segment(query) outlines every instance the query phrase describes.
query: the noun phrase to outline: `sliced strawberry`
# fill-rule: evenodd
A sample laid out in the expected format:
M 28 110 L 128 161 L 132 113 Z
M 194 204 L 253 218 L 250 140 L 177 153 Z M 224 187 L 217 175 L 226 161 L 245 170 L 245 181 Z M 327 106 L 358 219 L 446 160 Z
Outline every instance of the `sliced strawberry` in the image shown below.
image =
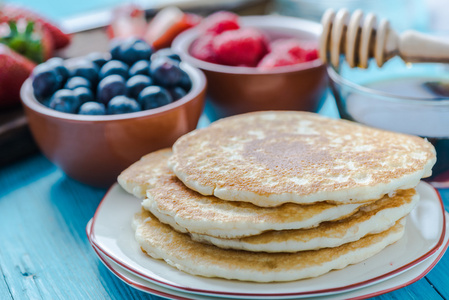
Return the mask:
M 145 13 L 139 6 L 132 4 L 128 4 L 119 7 L 114 10 L 112 19 L 111 24 L 107 27 L 107 32 L 110 39 L 114 38 L 118 38 L 137 37 L 142 38 L 144 35 L 146 30 L 147 24 L 145 17 Z
M 220 63 L 233 66 L 247 66 L 252 67 L 256 66 L 260 60 L 268 51 L 267 39 L 262 32 L 254 28 L 245 28 L 241 29 L 226 31 L 219 35 L 214 37 L 213 42 L 213 48 Z
M 31 61 L 7 47 L 6 45 L 0 44 L 0 107 L 11 107 L 20 103 L 20 89 L 23 83 L 29 76 L 36 65 Z
M 144 38 L 145 40 L 156 49 L 166 48 L 169 47 L 176 36 L 185 30 L 197 25 L 202 20 L 199 16 L 192 14 L 187 14 L 175 7 L 167 7 L 157 13 L 155 17 L 151 21 L 148 26 Z
M 239 16 L 231 12 L 225 11 L 220 11 L 215 13 L 214 13 L 209 16 L 203 20 L 201 24 L 201 28 L 204 32 L 217 35 L 229 30 L 235 30 L 240 28 L 239 21 Z
M 33 21 L 42 25 L 42 27 L 47 29 L 51 35 L 54 44 L 54 48 L 57 49 L 63 48 L 69 44 L 71 40 L 71 36 L 66 34 L 59 29 L 55 24 L 47 20 L 38 14 L 27 9 L 13 4 L 5 3 L 2 7 L 0 11 L 0 23 L 7 22 L 13 20 L 17 21 L 24 18 L 29 21 Z

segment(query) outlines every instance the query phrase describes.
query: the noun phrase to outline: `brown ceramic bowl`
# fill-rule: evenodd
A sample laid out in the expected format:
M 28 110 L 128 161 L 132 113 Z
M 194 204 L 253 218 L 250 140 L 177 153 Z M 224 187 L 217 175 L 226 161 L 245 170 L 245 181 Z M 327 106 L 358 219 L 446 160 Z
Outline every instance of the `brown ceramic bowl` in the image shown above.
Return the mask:
M 261 71 L 256 68 L 227 66 L 202 61 L 190 55 L 190 46 L 196 40 L 200 33 L 196 27 L 182 33 L 174 40 L 172 48 L 181 55 L 183 60 L 203 70 L 208 80 L 208 101 L 214 119 L 252 111 L 271 110 L 299 110 L 316 112 L 320 107 L 324 99 L 327 83 L 326 67 L 319 59 L 291 66 L 279 67 L 269 71 Z M 262 30 L 271 41 L 280 38 L 297 38 L 304 40 L 317 42 L 321 31 L 321 24 L 301 19 L 283 16 L 248 16 L 239 18 L 243 27 L 255 27 Z
M 27 80 L 22 87 L 21 93 L 22 101 L 28 120 L 30 128 L 35 140 L 45 156 L 64 171 L 71 178 L 90 185 L 100 187 L 107 187 L 115 182 L 119 173 L 142 156 L 148 153 L 162 148 L 171 146 L 180 136 L 195 129 L 203 109 L 206 89 L 206 78 L 201 71 L 185 63 L 181 63 L 181 68 L 188 73 L 192 81 L 192 88 L 186 96 L 174 102 L 159 108 L 127 114 L 95 116 L 81 115 L 58 112 L 43 105 L 36 100 L 33 94 L 31 78 Z

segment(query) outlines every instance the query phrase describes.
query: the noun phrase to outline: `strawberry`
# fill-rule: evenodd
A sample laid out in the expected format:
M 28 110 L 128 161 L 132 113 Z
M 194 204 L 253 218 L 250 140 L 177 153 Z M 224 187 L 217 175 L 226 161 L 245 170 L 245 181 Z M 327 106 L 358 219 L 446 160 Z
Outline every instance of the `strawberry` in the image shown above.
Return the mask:
M 294 56 L 278 52 L 271 52 L 266 55 L 262 59 L 257 66 L 259 68 L 263 70 L 269 70 L 273 68 L 281 66 L 294 65 L 294 64 L 298 63 L 298 61 Z
M 20 103 L 20 89 L 23 83 L 30 75 L 36 63 L 34 63 L 23 56 L 15 52 L 5 45 L 0 44 L 0 107 L 11 107 Z
M 53 56 L 53 42 L 52 37 L 48 29 L 44 28 L 39 24 L 27 21 L 24 19 L 20 19 L 16 22 L 15 20 L 11 20 L 7 23 L 0 24 L 0 43 L 8 45 L 13 50 L 38 63 L 42 62 Z
M 19 6 L 6 3 L 2 5 L 0 12 L 0 23 L 6 23 L 12 20 L 17 21 L 20 19 L 25 19 L 25 20 L 34 22 L 41 25 L 43 29 L 44 29 L 50 33 L 48 34 L 52 37 L 54 49 L 59 49 L 64 47 L 68 45 L 71 40 L 71 36 L 66 34 L 60 30 L 57 26 L 44 18 L 38 14 L 29 10 Z
M 239 16 L 231 12 L 223 11 L 218 12 L 214 13 L 209 16 L 202 21 L 201 26 L 202 31 L 207 32 L 205 33 L 217 35 L 229 30 L 235 30 L 240 28 L 239 21 L 238 23 Z
M 176 7 L 167 7 L 157 13 L 155 17 L 149 22 L 144 38 L 154 49 L 160 49 L 169 47 L 176 36 L 185 30 L 197 25 L 201 19 L 199 16 L 192 14 L 184 13 Z
M 271 43 L 271 52 L 262 59 L 258 65 L 259 68 L 267 70 L 276 67 L 283 66 L 292 65 L 313 60 L 318 58 L 316 46 L 300 41 L 296 39 L 281 39 L 275 41 Z
M 213 63 L 218 63 L 217 58 L 215 52 L 213 48 L 213 42 L 214 36 L 212 35 L 202 35 L 197 39 L 193 42 L 190 48 L 190 54 L 194 57 L 201 60 Z
M 253 28 L 245 28 L 241 29 L 225 31 L 221 34 L 214 37 L 213 42 L 213 48 L 220 63 L 233 66 L 244 66 L 253 67 L 257 65 L 260 60 L 268 51 L 268 46 L 267 39 L 261 31 Z
M 137 37 L 141 38 L 144 34 L 147 26 L 147 23 L 145 17 L 145 12 L 139 7 L 133 4 L 127 4 L 119 7 L 113 11 L 113 15 L 111 23 L 107 28 L 107 32 L 110 39 L 117 38 Z

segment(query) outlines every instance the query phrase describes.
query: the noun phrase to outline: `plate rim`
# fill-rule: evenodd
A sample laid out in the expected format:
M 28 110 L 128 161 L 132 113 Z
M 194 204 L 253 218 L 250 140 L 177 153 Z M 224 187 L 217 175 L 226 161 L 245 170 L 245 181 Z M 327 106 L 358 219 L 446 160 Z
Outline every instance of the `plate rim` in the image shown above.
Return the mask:
M 442 214 L 442 218 L 443 228 L 439 240 L 433 248 L 421 256 L 406 264 L 389 272 L 367 280 L 343 286 L 332 288 L 301 292 L 275 293 L 256 293 L 234 292 L 230 292 L 206 290 L 178 285 L 162 281 L 156 278 L 153 278 L 136 270 L 132 267 L 104 249 L 98 243 L 95 238 L 94 224 L 101 208 L 111 191 L 119 185 L 115 182 L 108 190 L 98 206 L 92 219 L 91 228 L 88 238 L 94 246 L 106 256 L 123 268 L 144 279 L 165 287 L 172 289 L 184 291 L 188 293 L 208 295 L 241 296 L 261 297 L 268 296 L 298 296 L 341 293 L 348 290 L 360 288 L 382 280 L 386 280 L 401 273 L 425 260 L 437 251 L 442 246 L 446 232 L 446 215 L 443 201 L 439 192 L 436 188 L 424 181 L 420 181 L 420 184 L 431 188 L 436 195 L 439 203 Z
M 449 239 L 448 239 L 442 249 L 438 256 L 434 259 L 430 265 L 418 275 L 411 279 L 405 282 L 390 288 L 383 289 L 373 292 L 353 297 L 347 298 L 349 300 L 355 300 L 364 299 L 381 295 L 395 291 L 404 287 L 412 284 L 418 281 L 428 274 L 435 266 L 441 259 L 445 253 L 449 245 Z M 119 272 L 107 261 L 104 258 L 98 249 L 92 244 L 90 244 L 96 254 L 100 260 L 114 275 L 127 284 L 132 287 L 147 293 L 153 294 L 166 297 L 167 293 L 135 282 Z M 169 294 L 170 297 L 175 297 L 180 300 L 192 300 L 192 298 L 184 298 L 177 295 Z M 89 231 L 92 231 L 88 228 L 91 227 L 92 219 L 91 219 L 86 226 L 86 233 L 89 238 Z M 159 286 L 154 283 L 150 283 L 157 286 Z M 449 215 L 446 211 L 444 215 L 448 214 Z M 446 222 L 446 227 L 449 226 Z M 135 273 L 134 275 L 138 277 Z

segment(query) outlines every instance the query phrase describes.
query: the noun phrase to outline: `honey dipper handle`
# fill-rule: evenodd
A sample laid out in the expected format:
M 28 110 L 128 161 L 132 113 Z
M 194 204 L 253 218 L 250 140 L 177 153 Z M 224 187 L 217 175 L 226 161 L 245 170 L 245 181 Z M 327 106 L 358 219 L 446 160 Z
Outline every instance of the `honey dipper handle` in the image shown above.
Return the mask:
M 434 62 L 449 63 L 449 40 L 447 40 L 427 35 L 411 30 L 402 33 L 399 38 L 399 43 L 398 47 L 399 55 L 405 62 Z

